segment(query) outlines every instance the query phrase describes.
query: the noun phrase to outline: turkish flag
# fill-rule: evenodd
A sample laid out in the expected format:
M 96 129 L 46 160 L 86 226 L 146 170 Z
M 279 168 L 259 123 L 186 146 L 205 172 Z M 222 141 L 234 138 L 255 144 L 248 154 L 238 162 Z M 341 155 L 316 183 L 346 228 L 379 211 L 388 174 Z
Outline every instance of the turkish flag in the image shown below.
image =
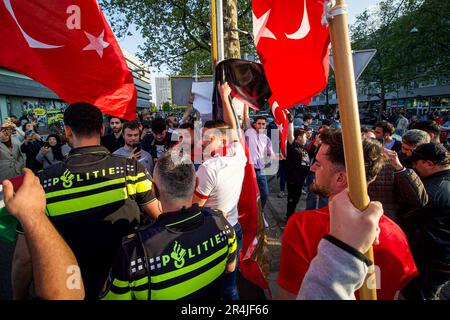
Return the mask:
M 84 102 L 96 105 L 104 113 L 128 120 L 135 120 L 137 94 L 132 77 L 120 48 L 96 0 L 60 0 L 56 1 L 28 0 L 5 0 L 0 2 L 0 38 L 2 42 L 0 53 L 0 66 L 25 74 L 51 89 L 62 99 L 69 103 Z
M 327 82 L 329 69 L 329 56 L 328 51 L 329 41 L 329 28 L 321 24 L 324 4 L 324 0 L 252 0 L 253 14 L 253 29 L 255 45 L 266 75 L 272 94 L 269 100 L 275 120 L 280 129 L 282 137 L 286 135 L 288 122 L 285 110 L 300 103 L 309 104 L 311 98 L 322 91 L 325 87 Z M 283 142 L 281 147 L 284 154 L 285 146 Z M 279 141 L 285 142 L 285 138 Z
M 242 227 L 243 234 L 242 249 L 239 258 L 239 269 L 243 277 L 250 281 L 264 291 L 265 296 L 271 295 L 268 283 L 262 271 L 262 265 L 264 261 L 264 225 L 258 185 L 257 183 L 255 170 L 251 160 L 250 152 L 242 130 L 241 135 L 241 144 L 244 146 L 247 159 L 247 163 L 245 169 L 245 174 L 242 187 L 242 190 L 238 204 L 238 220 Z

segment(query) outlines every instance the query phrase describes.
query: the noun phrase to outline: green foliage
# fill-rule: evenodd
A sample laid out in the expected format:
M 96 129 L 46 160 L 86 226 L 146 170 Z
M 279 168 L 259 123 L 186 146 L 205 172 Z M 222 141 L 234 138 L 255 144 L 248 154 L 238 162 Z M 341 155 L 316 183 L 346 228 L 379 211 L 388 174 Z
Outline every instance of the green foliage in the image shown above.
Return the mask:
M 383 107 L 386 93 L 398 91 L 401 87 L 411 89 L 411 81 L 437 79 L 450 74 L 449 52 L 450 34 L 450 5 L 449 1 L 433 0 L 382 0 L 374 12 L 365 11 L 357 17 L 357 21 L 351 28 L 353 50 L 377 48 L 377 53 L 362 75 L 361 79 L 371 95 L 378 96 Z
M 119 38 L 127 34 L 129 25 L 134 24 L 143 37 L 145 42 L 139 46 L 139 57 L 157 69 L 167 68 L 174 73 L 187 74 L 193 74 L 197 62 L 198 74 L 211 74 L 211 49 L 209 36 L 210 32 L 210 1 L 206 0 L 100 0 L 99 2 L 105 14 L 109 16 L 113 29 Z M 239 28 L 251 32 L 251 0 L 238 0 L 238 14 Z M 255 49 L 248 37 L 242 36 L 240 38 L 242 53 L 252 53 Z
M 165 112 L 170 112 L 172 109 L 172 105 L 168 102 L 164 102 L 162 106 L 162 110 Z

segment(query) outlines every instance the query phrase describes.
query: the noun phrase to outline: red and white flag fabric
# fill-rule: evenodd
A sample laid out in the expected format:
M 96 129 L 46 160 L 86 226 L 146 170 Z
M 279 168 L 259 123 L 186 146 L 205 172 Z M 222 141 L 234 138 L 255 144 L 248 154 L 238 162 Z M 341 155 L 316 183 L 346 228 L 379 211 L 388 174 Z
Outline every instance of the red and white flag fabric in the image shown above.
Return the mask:
M 63 0 L 53 1 L 31 0 L 2 0 L 0 4 L 0 38 L 2 42 L 0 53 L 0 66 L 25 74 L 54 91 L 60 98 L 69 103 L 86 102 L 98 106 L 103 113 L 129 120 L 135 120 L 137 94 L 132 75 L 128 68 L 122 52 L 96 0 Z
M 327 83 L 329 67 L 329 59 L 328 48 L 330 43 L 328 26 L 322 25 L 322 17 L 326 1 L 322 0 L 252 0 L 253 14 L 253 29 L 255 45 L 266 75 L 272 94 L 269 100 L 274 118 L 281 131 L 281 141 L 285 141 L 288 121 L 285 110 L 298 104 L 309 104 L 310 100 L 324 89 Z

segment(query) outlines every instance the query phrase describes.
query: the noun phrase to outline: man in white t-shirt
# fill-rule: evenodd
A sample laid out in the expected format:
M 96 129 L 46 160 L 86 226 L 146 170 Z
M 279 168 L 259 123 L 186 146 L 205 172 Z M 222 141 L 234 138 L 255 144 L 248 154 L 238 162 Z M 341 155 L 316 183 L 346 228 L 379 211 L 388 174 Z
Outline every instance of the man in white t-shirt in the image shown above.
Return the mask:
M 236 123 L 234 122 L 230 103 L 228 98 L 231 90 L 227 83 L 219 87 L 219 93 L 222 98 L 224 118 L 225 122 L 221 121 L 206 121 L 203 131 L 203 141 L 202 141 L 204 161 L 200 166 L 197 172 L 198 184 L 195 191 L 193 199 L 193 203 L 222 211 L 231 225 L 235 229 L 238 242 L 237 257 L 242 246 L 242 230 L 238 220 L 238 212 L 237 207 L 241 192 L 247 158 L 238 137 Z M 223 299 L 235 300 L 239 299 L 236 282 L 237 272 L 237 267 L 235 272 L 225 275 L 223 287 Z

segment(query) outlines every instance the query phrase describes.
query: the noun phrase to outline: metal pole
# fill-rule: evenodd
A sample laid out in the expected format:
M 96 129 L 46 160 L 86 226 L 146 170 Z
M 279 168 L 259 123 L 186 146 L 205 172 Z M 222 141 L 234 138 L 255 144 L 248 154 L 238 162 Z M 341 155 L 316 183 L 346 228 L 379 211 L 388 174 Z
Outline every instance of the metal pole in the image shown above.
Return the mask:
M 217 45 L 218 55 L 217 57 L 219 62 L 225 59 L 224 50 L 224 31 L 223 24 L 224 26 L 223 13 L 223 0 L 216 0 L 216 14 L 217 20 L 216 18 L 217 28 Z
M 216 66 L 218 62 L 218 58 L 217 39 L 217 16 L 216 11 L 217 13 L 216 6 L 216 0 L 211 0 L 211 36 L 212 60 L 212 69 L 214 72 Z

